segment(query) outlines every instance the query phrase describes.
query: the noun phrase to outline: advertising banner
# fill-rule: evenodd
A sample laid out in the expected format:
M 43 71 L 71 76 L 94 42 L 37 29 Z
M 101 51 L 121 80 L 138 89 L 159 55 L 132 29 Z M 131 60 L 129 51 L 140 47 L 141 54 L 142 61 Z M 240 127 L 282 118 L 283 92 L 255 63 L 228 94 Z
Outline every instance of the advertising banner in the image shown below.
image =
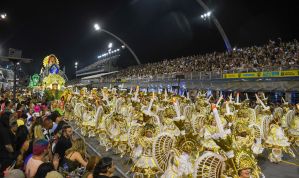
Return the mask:
M 249 72 L 247 73 L 242 73 L 240 74 L 240 78 L 256 78 L 260 77 L 260 72 Z
M 280 77 L 281 75 L 280 71 L 272 71 L 268 72 L 262 72 L 262 77 Z
M 223 74 L 223 77 L 226 78 L 239 78 L 239 73 L 232 73 L 228 74 Z
M 281 75 L 279 76 L 284 77 L 299 76 L 299 70 L 289 70 L 285 71 L 281 71 Z

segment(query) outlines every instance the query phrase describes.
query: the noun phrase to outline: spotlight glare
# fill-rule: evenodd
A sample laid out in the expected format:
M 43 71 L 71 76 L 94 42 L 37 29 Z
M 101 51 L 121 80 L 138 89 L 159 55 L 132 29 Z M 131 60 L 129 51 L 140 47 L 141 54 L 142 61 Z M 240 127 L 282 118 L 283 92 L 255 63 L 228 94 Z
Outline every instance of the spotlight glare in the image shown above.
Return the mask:
M 7 14 L 5 13 L 4 13 L 0 15 L 1 19 L 6 19 Z
M 113 44 L 110 42 L 108 45 L 109 50 L 111 47 L 112 49 Z
M 94 24 L 94 29 L 97 31 L 101 30 L 100 29 L 100 28 L 99 24 L 95 23 L 97 24 Z

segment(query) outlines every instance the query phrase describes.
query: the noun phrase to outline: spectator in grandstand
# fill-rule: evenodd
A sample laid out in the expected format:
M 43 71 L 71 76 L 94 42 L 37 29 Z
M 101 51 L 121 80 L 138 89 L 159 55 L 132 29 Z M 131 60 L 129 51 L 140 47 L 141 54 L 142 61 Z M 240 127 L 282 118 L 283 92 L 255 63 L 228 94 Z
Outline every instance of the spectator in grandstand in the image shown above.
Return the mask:
M 140 79 L 145 78 L 151 78 L 156 75 L 169 74 L 197 72 L 208 72 L 212 71 L 218 73 L 222 71 L 235 70 L 246 72 L 246 71 L 251 70 L 256 71 L 262 68 L 271 70 L 272 67 L 291 68 L 294 66 L 299 65 L 298 57 L 299 53 L 299 46 L 297 41 L 284 43 L 278 40 L 278 42 L 272 41 L 265 45 L 260 47 L 255 46 L 237 49 L 234 50 L 231 54 L 227 53 L 214 53 L 177 58 L 172 60 L 164 60 L 160 62 L 132 66 L 106 77 L 114 79 L 119 78 L 136 78 Z
M 112 158 L 108 157 L 103 157 L 95 167 L 93 173 L 93 178 L 107 178 L 112 177 L 115 170 L 115 166 L 112 160 Z
M 68 172 L 71 172 L 78 168 L 82 166 L 85 167 L 86 167 L 87 163 L 86 159 L 85 161 L 86 147 L 83 139 L 79 138 L 78 138 L 74 140 L 72 144 L 72 147 L 67 150 L 66 149 L 63 166 L 66 167 Z

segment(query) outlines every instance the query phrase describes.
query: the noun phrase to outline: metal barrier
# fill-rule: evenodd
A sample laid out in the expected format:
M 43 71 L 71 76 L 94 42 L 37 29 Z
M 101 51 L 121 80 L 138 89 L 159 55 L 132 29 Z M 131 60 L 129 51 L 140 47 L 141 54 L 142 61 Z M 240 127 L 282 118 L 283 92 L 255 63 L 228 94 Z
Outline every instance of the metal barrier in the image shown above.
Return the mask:
M 100 157 L 103 157 L 94 147 L 87 142 L 86 142 L 84 137 L 77 131 L 79 127 L 75 128 L 70 122 L 67 122 L 72 128 L 75 134 L 79 136 L 80 138 L 84 140 L 85 144 L 95 153 Z M 129 176 L 122 171 L 119 167 L 115 165 L 116 171 L 121 174 L 124 178 L 129 178 Z

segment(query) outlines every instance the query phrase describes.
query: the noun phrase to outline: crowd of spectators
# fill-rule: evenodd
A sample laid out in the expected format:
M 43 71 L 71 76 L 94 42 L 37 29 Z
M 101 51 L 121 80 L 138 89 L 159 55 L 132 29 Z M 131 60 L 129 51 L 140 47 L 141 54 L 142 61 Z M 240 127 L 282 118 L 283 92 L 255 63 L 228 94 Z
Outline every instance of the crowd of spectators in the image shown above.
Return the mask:
M 105 78 L 112 79 L 137 78 L 150 78 L 154 76 L 166 74 L 184 74 L 194 72 L 214 72 L 218 73 L 228 71 L 246 71 L 246 69 L 255 70 L 265 69 L 269 68 L 269 70 L 274 67 L 282 67 L 291 68 L 299 65 L 299 43 L 295 40 L 291 42 L 283 42 L 279 39 L 276 41 L 269 41 L 265 46 L 255 46 L 243 48 L 234 48 L 233 53 L 224 52 L 220 53 L 216 52 L 203 55 L 198 55 L 176 58 L 171 60 L 167 59 L 159 62 L 143 64 L 141 65 L 131 66 L 116 73 L 108 76 Z
M 11 92 L 5 92 L 1 91 L 0 106 L 1 106 L 0 119 L 0 177 L 11 178 L 58 178 L 67 177 L 100 178 L 113 177 L 115 167 L 111 158 L 105 157 L 101 158 L 97 156 L 88 155 L 86 152 L 86 145 L 83 139 L 74 136 L 72 128 L 58 111 L 52 110 L 50 102 L 41 101 L 36 97 L 24 97 L 20 100 L 13 102 Z

